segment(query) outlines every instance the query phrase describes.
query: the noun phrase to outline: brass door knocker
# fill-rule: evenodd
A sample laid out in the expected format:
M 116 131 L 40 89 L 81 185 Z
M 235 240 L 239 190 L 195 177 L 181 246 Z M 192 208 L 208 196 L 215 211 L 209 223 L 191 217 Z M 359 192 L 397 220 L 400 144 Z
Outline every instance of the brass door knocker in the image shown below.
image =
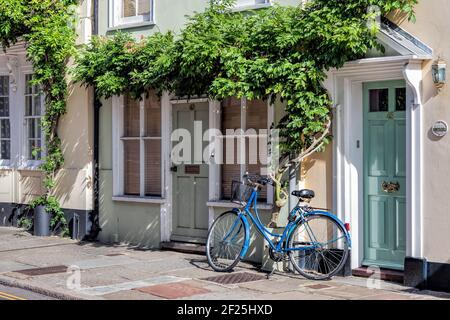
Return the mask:
M 400 185 L 397 181 L 396 183 L 390 182 L 389 183 L 385 181 L 382 184 L 382 190 L 387 193 L 394 193 L 399 191 L 400 189 Z

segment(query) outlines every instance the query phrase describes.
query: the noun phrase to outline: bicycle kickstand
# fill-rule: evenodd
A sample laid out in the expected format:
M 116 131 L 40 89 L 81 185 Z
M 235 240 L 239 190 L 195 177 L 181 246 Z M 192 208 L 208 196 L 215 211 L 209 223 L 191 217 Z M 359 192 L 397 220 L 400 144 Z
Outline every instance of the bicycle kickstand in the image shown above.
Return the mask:
M 266 276 L 269 281 L 270 277 L 272 277 L 275 271 L 275 268 L 273 268 L 271 272 L 266 275 L 268 276 Z

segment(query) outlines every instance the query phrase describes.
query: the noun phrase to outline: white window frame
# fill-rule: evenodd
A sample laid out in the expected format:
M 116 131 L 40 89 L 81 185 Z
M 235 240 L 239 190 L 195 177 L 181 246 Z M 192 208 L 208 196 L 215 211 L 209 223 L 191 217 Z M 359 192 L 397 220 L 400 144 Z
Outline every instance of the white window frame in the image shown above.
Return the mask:
M 41 152 L 41 160 L 27 160 L 27 154 L 28 144 L 26 123 L 25 118 L 25 102 L 26 74 L 33 74 L 33 67 L 26 63 L 20 64 L 21 59 L 13 60 L 12 66 L 7 69 L 0 68 L 0 75 L 9 76 L 10 83 L 9 98 L 9 102 L 10 138 L 11 143 L 10 152 L 10 159 L 0 160 L 0 168 L 7 169 L 30 170 L 39 170 L 45 156 L 45 138 L 43 130 L 41 132 L 41 142 L 43 149 Z M 43 94 L 41 97 L 41 118 L 45 113 L 45 98 Z
M 221 203 L 230 201 L 224 200 L 222 196 L 222 165 L 214 165 L 211 167 L 213 172 L 210 172 L 210 190 L 212 186 L 212 194 L 210 194 L 210 205 L 213 205 L 215 201 Z M 222 103 L 216 102 L 212 107 L 212 124 L 211 128 L 213 128 L 221 130 L 222 123 L 222 119 L 221 115 L 222 111 Z M 245 133 L 247 129 L 247 120 L 246 116 L 247 98 L 241 98 L 241 128 L 244 133 L 241 137 L 251 137 Z M 270 103 L 270 99 L 267 100 L 267 129 L 269 135 L 273 124 L 275 116 L 274 111 L 274 105 Z M 267 192 L 266 205 L 273 205 L 273 188 L 271 185 L 267 185 Z M 240 172 L 241 178 L 246 172 L 246 164 L 240 164 Z M 270 163 L 271 159 L 271 153 L 270 155 L 269 145 L 267 145 L 266 155 L 267 153 L 267 162 Z M 245 148 L 247 143 L 241 144 L 241 154 L 246 154 Z M 222 136 L 217 136 L 216 138 L 224 140 L 226 132 L 222 132 Z M 222 149 L 219 151 L 223 155 Z M 223 158 L 223 162 L 227 161 Z M 269 171 L 269 166 L 267 168 Z
M 264 8 L 268 7 L 272 5 L 272 0 L 264 0 L 260 1 L 256 0 L 245 0 L 245 3 L 239 3 L 239 0 L 235 3 L 235 6 L 234 11 L 241 11 L 257 9 Z
M 34 119 L 41 118 L 41 124 L 42 122 L 42 118 L 45 114 L 45 96 L 41 94 L 41 116 L 26 116 L 25 107 L 26 109 L 26 75 L 33 75 L 33 71 L 30 67 L 25 67 L 21 69 L 20 78 L 20 83 L 18 93 L 20 98 L 18 100 L 20 105 L 21 113 L 21 117 L 23 120 L 23 126 L 22 133 L 23 131 L 22 146 L 22 153 L 21 157 L 22 159 L 22 163 L 21 167 L 28 168 L 37 168 L 43 163 L 43 159 L 45 156 L 45 137 L 43 129 L 41 127 L 41 159 L 37 160 L 32 159 L 28 159 L 28 144 L 29 140 L 28 135 L 27 119 Z
M 166 191 L 164 187 L 165 183 L 164 166 L 165 158 L 163 155 L 163 125 L 161 129 L 160 137 L 145 137 L 145 93 L 142 98 L 139 102 L 140 114 L 140 132 L 139 137 L 131 138 L 124 137 L 124 122 L 125 100 L 125 96 L 114 96 L 112 100 L 113 111 L 112 120 L 113 156 L 113 201 L 143 202 L 158 203 L 163 203 Z M 145 196 L 145 140 L 161 140 L 161 166 L 160 170 L 161 180 L 161 196 Z M 140 196 L 125 195 L 124 164 L 124 140 L 140 140 Z M 161 101 L 161 124 L 163 124 L 162 118 L 163 112 L 163 107 Z
M 123 4 L 123 0 L 108 0 L 109 16 L 109 28 L 122 28 L 139 26 L 141 25 L 154 24 L 155 0 L 146 0 L 150 2 L 150 12 L 149 16 L 145 15 L 138 15 L 131 17 L 126 17 L 122 18 Z
M 0 159 L 0 167 L 9 167 L 11 164 L 11 159 L 13 156 L 13 149 L 12 151 L 13 145 L 12 124 L 12 118 L 11 101 L 12 101 L 11 97 L 12 93 L 11 86 L 10 86 L 8 91 L 9 105 L 9 116 L 7 117 L 0 117 L 1 121 L 6 119 L 10 121 L 10 139 L 9 137 L 10 145 L 10 159 Z M 3 72 L 4 71 L 0 72 L 0 76 L 7 76 L 10 83 L 10 75 L 7 71 Z

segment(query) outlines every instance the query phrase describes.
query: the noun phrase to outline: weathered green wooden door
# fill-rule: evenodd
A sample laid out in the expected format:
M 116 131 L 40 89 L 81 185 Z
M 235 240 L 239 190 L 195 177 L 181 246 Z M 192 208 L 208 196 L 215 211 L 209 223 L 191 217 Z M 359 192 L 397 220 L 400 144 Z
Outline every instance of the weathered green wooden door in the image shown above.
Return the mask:
M 173 178 L 173 211 L 172 218 L 173 226 L 171 239 L 174 241 L 180 241 L 201 243 L 205 242 L 208 228 L 208 212 L 207 203 L 209 194 L 208 179 L 209 168 L 203 159 L 203 151 L 209 142 L 203 140 L 203 134 L 209 127 L 209 112 L 208 103 L 197 103 L 193 104 L 173 105 L 173 127 L 174 133 L 172 157 L 172 165 L 171 169 Z
M 364 210 L 364 265 L 374 265 L 382 267 L 403 270 L 406 245 L 406 123 L 406 90 L 404 81 L 399 81 L 374 82 L 364 84 Z

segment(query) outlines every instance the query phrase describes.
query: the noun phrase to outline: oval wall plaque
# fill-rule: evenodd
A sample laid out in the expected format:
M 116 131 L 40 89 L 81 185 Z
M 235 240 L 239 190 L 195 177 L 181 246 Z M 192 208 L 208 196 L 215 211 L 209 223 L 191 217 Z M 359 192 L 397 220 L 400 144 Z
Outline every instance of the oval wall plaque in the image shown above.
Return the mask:
M 446 122 L 441 120 L 435 123 L 432 128 L 432 132 L 435 136 L 440 137 L 442 137 L 446 135 L 448 131 L 448 126 Z

